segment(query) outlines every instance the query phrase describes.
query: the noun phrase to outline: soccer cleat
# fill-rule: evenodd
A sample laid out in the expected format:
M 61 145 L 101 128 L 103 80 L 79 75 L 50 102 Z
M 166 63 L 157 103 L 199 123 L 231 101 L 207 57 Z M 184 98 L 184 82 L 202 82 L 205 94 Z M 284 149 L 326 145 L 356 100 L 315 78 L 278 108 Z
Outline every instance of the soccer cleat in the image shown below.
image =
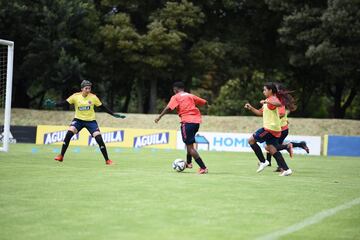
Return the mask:
M 260 162 L 259 165 L 259 167 L 256 172 L 258 173 L 264 170 L 269 164 L 269 163 L 266 159 L 264 163 Z
M 57 155 L 54 159 L 54 160 L 59 162 L 63 162 L 63 156 L 61 154 Z
M 207 174 L 208 173 L 208 169 L 207 168 L 203 169 L 201 167 L 198 171 L 198 174 Z
M 113 163 L 113 161 L 109 159 L 110 160 L 107 160 L 105 161 L 106 165 L 112 165 Z
M 187 163 L 186 166 L 186 168 L 190 168 L 189 169 L 193 168 L 193 167 L 192 163 Z
M 287 146 L 287 151 L 288 151 L 291 158 L 293 158 L 293 144 L 291 143 L 290 142 Z
M 276 170 L 273 171 L 276 172 L 282 172 L 283 170 L 283 169 L 279 167 L 278 166 Z
M 292 170 L 289 168 L 290 169 L 281 172 L 279 176 L 290 176 L 292 174 Z
M 307 145 L 306 146 L 306 142 L 302 141 L 301 143 L 300 141 L 301 147 L 302 148 L 309 154 L 309 149 Z

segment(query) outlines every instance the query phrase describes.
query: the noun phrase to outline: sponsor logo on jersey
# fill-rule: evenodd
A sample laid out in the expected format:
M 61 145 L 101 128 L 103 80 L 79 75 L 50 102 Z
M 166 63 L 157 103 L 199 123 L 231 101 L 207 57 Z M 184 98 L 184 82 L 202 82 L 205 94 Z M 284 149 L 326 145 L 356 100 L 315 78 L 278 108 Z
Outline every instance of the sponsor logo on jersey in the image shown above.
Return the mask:
M 138 148 L 140 148 L 146 146 L 164 144 L 168 144 L 169 142 L 169 132 L 165 132 L 161 133 L 155 133 L 150 135 L 138 136 L 134 138 L 134 140 L 133 147 Z
M 119 142 L 123 142 L 124 140 L 124 130 L 116 130 L 118 131 L 107 132 L 101 133 L 104 143 L 110 143 Z M 97 145 L 96 139 L 91 136 L 89 136 L 88 143 L 88 145 L 92 146 Z
M 59 142 L 63 142 L 67 132 L 69 131 L 67 130 L 62 130 L 64 131 L 59 131 L 47 133 L 44 134 L 44 144 L 50 144 Z M 79 135 L 78 133 L 74 135 L 71 140 L 77 140 L 79 139 Z
M 79 109 L 77 110 L 81 111 L 85 111 L 90 110 L 90 106 L 82 106 L 77 108 Z

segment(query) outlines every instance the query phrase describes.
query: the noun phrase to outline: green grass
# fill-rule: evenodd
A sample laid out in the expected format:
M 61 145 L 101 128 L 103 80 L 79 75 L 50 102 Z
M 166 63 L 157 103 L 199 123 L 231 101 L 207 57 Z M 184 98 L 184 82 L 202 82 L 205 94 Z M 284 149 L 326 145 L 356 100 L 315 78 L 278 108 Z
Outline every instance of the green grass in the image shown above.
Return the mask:
M 93 147 L 70 147 L 63 163 L 59 163 L 52 160 L 58 147 L 27 144 L 12 145 L 9 153 L 0 153 L 0 239 L 53 239 L 84 239 L 88 240 L 111 239 L 158 240 L 185 239 L 254 239 L 297 223 L 323 210 L 332 208 L 360 197 L 360 158 L 298 156 L 288 162 L 295 173 L 290 177 L 280 177 L 272 171 L 274 167 L 265 169 L 261 174 L 254 173 L 257 167 L 254 154 L 240 153 L 200 152 L 210 171 L 208 175 L 197 175 L 194 168 L 178 174 L 171 169 L 171 163 L 175 158 L 184 157 L 184 152 L 175 150 L 125 149 L 109 148 L 109 154 L 116 164 L 112 166 L 105 166 L 100 153 Z M 286 235 L 281 239 L 360 239 L 360 206 L 356 205 L 292 234 Z

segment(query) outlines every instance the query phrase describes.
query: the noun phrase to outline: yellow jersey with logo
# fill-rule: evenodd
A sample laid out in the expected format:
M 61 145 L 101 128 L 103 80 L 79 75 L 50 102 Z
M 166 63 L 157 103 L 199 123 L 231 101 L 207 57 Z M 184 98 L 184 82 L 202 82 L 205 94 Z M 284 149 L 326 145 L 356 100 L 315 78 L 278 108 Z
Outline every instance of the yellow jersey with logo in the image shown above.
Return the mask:
M 85 121 L 90 121 L 95 120 L 95 115 L 94 106 L 101 106 L 102 104 L 98 97 L 90 92 L 86 97 L 83 96 L 81 92 L 72 95 L 66 100 L 69 104 L 73 104 L 75 108 L 75 118 Z
M 279 137 L 277 135 L 281 134 L 281 123 L 279 115 L 278 108 L 272 105 L 268 104 L 264 104 L 263 107 L 263 126 L 266 130 L 270 130 L 273 135 L 277 137 Z M 270 100 L 275 100 L 270 98 L 277 98 L 275 97 L 271 97 L 267 99 Z

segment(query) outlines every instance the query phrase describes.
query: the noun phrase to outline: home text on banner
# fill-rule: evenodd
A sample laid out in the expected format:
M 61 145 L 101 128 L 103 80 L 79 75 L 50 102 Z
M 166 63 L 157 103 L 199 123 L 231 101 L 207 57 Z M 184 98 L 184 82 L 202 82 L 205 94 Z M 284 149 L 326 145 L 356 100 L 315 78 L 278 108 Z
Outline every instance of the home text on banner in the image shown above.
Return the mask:
M 223 151 L 246 152 L 252 152 L 252 150 L 248 143 L 248 139 L 252 134 L 236 133 L 207 132 L 199 132 L 196 136 L 195 140 L 197 144 L 198 149 L 203 150 Z M 285 139 L 285 143 L 290 142 L 288 141 L 295 142 L 305 141 L 309 147 L 311 155 L 320 155 L 321 151 L 321 136 L 304 136 L 290 135 Z M 182 141 L 181 133 L 180 130 L 177 134 L 177 149 L 183 149 L 186 147 Z M 294 153 L 299 154 L 306 154 L 306 152 L 299 148 L 294 148 Z M 264 144 L 260 144 L 260 145 L 264 151 Z

